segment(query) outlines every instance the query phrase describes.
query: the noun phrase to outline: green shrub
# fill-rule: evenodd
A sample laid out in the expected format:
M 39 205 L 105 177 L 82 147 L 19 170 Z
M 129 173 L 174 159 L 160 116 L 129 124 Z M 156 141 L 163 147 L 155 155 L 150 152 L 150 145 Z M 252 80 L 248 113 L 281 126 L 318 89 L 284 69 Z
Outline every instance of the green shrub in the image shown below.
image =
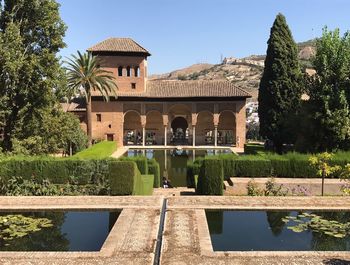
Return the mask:
M 109 170 L 108 165 L 109 161 L 113 161 L 114 159 L 91 160 L 71 159 L 58 159 L 46 157 L 11 157 L 7 159 L 0 160 L 0 174 L 1 178 L 8 179 L 11 177 L 21 177 L 28 180 L 34 178 L 39 181 L 46 179 L 55 184 L 63 184 L 72 180 L 81 186 L 89 183 L 96 184 L 103 183 L 105 177 L 108 173 Z
M 135 163 L 131 161 L 118 161 L 114 162 L 111 162 L 109 166 L 110 166 L 110 171 L 108 176 L 109 178 L 110 191 L 110 195 L 134 195 L 138 193 L 142 193 L 142 182 L 141 175 Z
M 271 175 L 271 164 L 270 160 L 260 156 L 246 155 L 242 156 L 240 156 L 235 162 L 235 175 L 241 177 L 267 177 Z
M 274 154 L 266 154 L 265 157 L 271 161 L 271 166 L 272 170 L 271 175 L 279 177 L 289 177 L 293 176 L 293 173 L 290 161 L 289 159 L 283 156 Z
M 146 157 L 144 156 L 137 156 L 133 157 L 122 157 L 118 160 L 123 161 L 132 161 L 136 163 L 139 170 L 141 174 L 147 175 L 149 173 L 148 168 L 148 161 Z
M 247 195 L 250 196 L 263 196 L 264 194 L 264 192 L 255 181 L 256 180 L 252 179 L 247 183 Z
M 295 153 L 289 153 L 283 156 L 290 160 L 290 163 L 292 172 L 289 177 L 298 178 L 315 178 L 317 177 L 316 170 L 310 166 L 308 159 L 309 159 L 310 155 Z
M 154 159 L 150 159 L 149 161 L 148 159 L 148 170 L 149 174 L 155 175 L 154 176 L 154 182 L 153 187 L 155 188 L 159 188 L 160 186 L 160 166 L 158 162 Z
M 191 160 L 187 161 L 187 186 L 190 188 L 196 188 L 195 176 L 198 175 L 199 175 L 201 165 L 202 165 L 204 158 L 205 157 L 200 157 L 193 161 Z
M 200 171 L 197 186 L 197 193 L 201 195 L 223 195 L 223 163 L 221 159 L 217 158 L 209 158 L 211 159 L 205 158 L 203 161 Z
M 244 153 L 246 154 L 250 154 L 254 155 L 258 153 L 259 152 L 263 153 L 267 151 L 265 150 L 264 145 L 258 144 L 245 144 L 244 147 Z
M 141 175 L 142 179 L 143 186 L 141 194 L 134 194 L 137 195 L 151 195 L 153 194 L 154 176 L 155 175 Z
M 77 158 L 82 159 L 101 159 L 110 157 L 117 149 L 117 143 L 114 141 L 103 141 L 94 145 L 89 148 L 75 154 L 72 158 L 77 159 Z
M 226 180 L 237 175 L 236 170 L 236 165 L 238 157 L 239 156 L 233 155 L 229 155 L 231 156 L 224 156 L 221 158 L 223 162 L 224 179 Z

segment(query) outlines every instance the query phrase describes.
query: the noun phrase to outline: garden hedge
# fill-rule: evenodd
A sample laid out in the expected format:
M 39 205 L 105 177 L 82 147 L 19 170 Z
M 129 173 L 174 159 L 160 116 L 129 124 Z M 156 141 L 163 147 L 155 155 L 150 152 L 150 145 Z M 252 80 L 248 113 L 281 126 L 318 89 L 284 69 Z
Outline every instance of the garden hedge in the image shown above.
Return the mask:
M 309 161 L 310 155 L 297 153 L 289 153 L 282 155 L 267 153 L 257 155 L 244 155 L 240 156 L 232 155 L 216 156 L 205 158 L 208 159 L 220 159 L 223 163 L 224 179 L 227 179 L 231 177 L 268 177 L 272 176 L 276 177 L 295 178 L 317 178 L 316 170 L 310 165 Z M 350 152 L 339 152 L 334 155 L 331 165 L 337 165 L 344 166 L 350 162 Z M 193 179 L 195 175 L 199 174 L 199 169 L 203 163 L 203 159 L 199 159 L 187 164 L 187 177 Z M 337 176 L 328 176 L 332 178 Z
M 57 184 L 63 184 L 72 181 L 80 185 L 84 185 L 90 183 L 97 183 L 108 174 L 109 169 L 108 165 L 109 161 L 113 161 L 115 159 L 108 159 L 96 160 L 92 159 L 88 160 L 78 159 L 58 159 L 46 157 L 12 157 L 0 160 L 0 176 L 5 179 L 16 176 L 26 179 L 36 178 L 40 180 L 47 179 L 52 183 Z
M 153 174 L 154 176 L 154 180 L 153 187 L 155 188 L 159 188 L 160 186 L 160 181 L 161 183 L 160 176 L 160 166 L 158 162 L 154 159 L 150 159 L 149 161 L 148 159 L 148 170 L 149 174 Z
M 148 161 L 147 157 L 143 156 L 137 156 L 133 157 L 122 157 L 118 160 L 123 161 L 134 161 L 136 163 L 139 170 L 141 174 L 147 175 L 149 172 L 148 165 Z
M 141 175 L 135 163 L 131 161 L 117 161 L 115 162 L 111 162 L 109 166 L 110 166 L 109 174 L 108 175 L 109 179 L 110 191 L 110 195 L 138 195 L 142 194 L 143 188 L 143 184 L 142 180 Z
M 151 195 L 153 194 L 154 180 L 154 175 L 148 174 L 150 175 L 141 175 L 143 186 L 142 184 L 142 189 L 140 193 L 134 195 Z
M 223 161 L 219 158 L 213 158 L 207 159 L 206 157 L 203 161 L 200 169 L 197 186 L 196 192 L 200 195 L 223 195 L 223 179 L 224 181 L 223 174 Z

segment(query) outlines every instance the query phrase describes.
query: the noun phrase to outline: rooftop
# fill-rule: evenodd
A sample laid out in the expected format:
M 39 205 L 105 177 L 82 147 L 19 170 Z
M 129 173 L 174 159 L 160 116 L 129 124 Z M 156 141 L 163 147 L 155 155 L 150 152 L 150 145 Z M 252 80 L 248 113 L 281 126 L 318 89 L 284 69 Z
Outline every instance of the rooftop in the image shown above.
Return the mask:
M 109 38 L 87 49 L 87 51 L 94 52 L 112 52 L 133 53 L 141 53 L 150 56 L 150 53 L 144 48 L 132 39 L 130 38 Z
M 151 98 L 201 98 L 205 97 L 212 98 L 238 97 L 242 98 L 250 98 L 251 96 L 248 92 L 236 86 L 230 82 L 226 81 L 210 81 L 205 80 L 201 81 L 147 81 L 146 91 L 142 92 L 122 91 L 117 91 L 116 94 L 119 97 Z M 99 96 L 100 94 L 96 91 L 92 96 Z

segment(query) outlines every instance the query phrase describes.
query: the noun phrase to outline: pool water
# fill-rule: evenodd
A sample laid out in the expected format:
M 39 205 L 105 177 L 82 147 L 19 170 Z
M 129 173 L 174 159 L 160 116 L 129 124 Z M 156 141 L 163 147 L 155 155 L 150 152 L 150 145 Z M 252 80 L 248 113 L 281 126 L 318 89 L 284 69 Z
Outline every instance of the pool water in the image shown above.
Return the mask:
M 288 216 L 295 217 L 302 212 L 292 211 L 247 211 L 225 210 L 205 210 L 213 248 L 214 251 L 350 251 L 350 239 L 349 235 L 343 238 L 338 238 L 322 233 L 308 230 L 301 232 L 295 232 L 287 228 L 291 223 L 286 224 L 283 220 Z M 335 220 L 342 223 L 350 222 L 350 212 L 325 212 L 315 211 L 314 213 L 327 220 Z
M 60 212 L 46 211 L 44 212 L 22 212 L 0 213 L 2 216 L 11 214 L 12 215 L 20 214 L 26 217 L 37 218 L 46 218 L 52 221 L 53 227 L 42 227 L 40 231 L 32 232 L 27 235 L 26 236 L 5 241 L 0 237 L 0 251 L 99 251 L 116 221 L 121 211 L 98 211 L 86 212 L 72 211 Z
M 160 165 L 161 179 L 165 177 L 170 180 L 172 186 L 177 187 L 188 187 L 190 180 L 187 180 L 187 162 L 190 160 L 194 160 L 199 157 L 215 155 L 228 153 L 232 153 L 229 149 L 209 150 L 188 149 L 184 150 L 170 149 L 157 149 L 153 150 L 149 149 L 138 150 L 134 149 L 131 149 L 126 152 L 124 156 L 128 157 L 141 156 L 145 156 L 150 159 L 154 158 Z

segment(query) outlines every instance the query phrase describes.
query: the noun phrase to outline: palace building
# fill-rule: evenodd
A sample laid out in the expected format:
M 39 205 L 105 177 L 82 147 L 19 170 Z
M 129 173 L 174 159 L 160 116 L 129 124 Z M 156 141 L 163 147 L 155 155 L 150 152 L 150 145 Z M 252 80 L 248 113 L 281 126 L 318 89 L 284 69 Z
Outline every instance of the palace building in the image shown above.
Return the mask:
M 116 93 L 117 97 L 106 102 L 98 92 L 93 93 L 92 102 L 92 139 L 116 140 L 119 145 L 187 145 L 196 146 L 209 145 L 214 146 L 225 145 L 243 147 L 245 142 L 246 126 L 246 113 L 245 109 L 246 99 L 252 97 L 249 93 L 227 81 L 155 81 L 147 79 L 147 59 L 151 54 L 144 48 L 130 38 L 110 38 L 88 49 L 88 51 L 99 58 L 101 67 L 113 73 L 118 87 Z M 84 103 L 76 100 L 71 103 L 62 107 L 66 110 L 75 113 L 80 119 L 82 127 L 86 130 L 86 111 Z

